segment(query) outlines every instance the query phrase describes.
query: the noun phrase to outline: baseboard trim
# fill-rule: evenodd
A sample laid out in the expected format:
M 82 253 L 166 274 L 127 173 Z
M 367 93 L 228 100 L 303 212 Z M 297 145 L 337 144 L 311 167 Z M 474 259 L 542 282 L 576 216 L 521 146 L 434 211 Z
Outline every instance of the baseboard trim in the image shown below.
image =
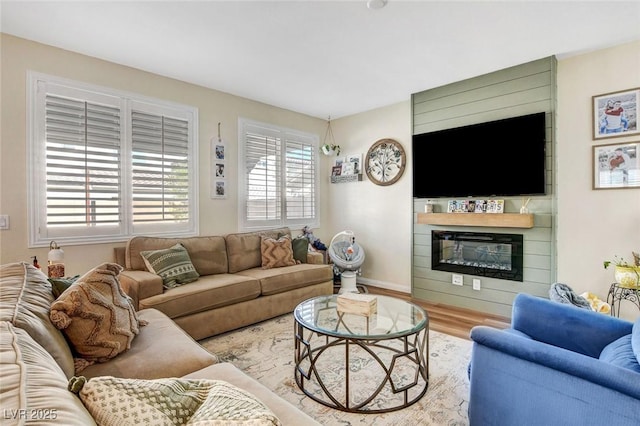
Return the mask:
M 357 277 L 356 282 L 363 285 L 376 287 L 408 294 L 411 294 L 411 290 L 410 286 L 402 285 L 395 283 L 387 282 L 385 281 L 375 280 L 363 277 Z

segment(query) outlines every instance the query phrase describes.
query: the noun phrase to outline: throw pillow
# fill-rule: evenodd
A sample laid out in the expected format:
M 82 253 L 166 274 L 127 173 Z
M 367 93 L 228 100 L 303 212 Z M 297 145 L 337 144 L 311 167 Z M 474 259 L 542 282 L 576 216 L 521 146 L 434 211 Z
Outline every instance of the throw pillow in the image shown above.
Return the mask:
M 292 240 L 292 247 L 294 260 L 295 260 L 299 263 L 307 263 L 307 259 L 309 242 L 307 238 L 303 236 L 301 236 Z
M 73 284 L 51 305 L 50 320 L 58 329 L 62 330 L 80 359 L 76 364 L 76 372 L 93 363 L 106 361 L 129 349 L 133 339 L 139 332 L 139 326 L 147 324 L 139 320 L 130 299 L 121 288 L 118 277 L 123 268 L 115 263 L 104 263 L 91 270 Z
M 48 278 L 48 280 L 51 284 L 52 288 L 52 293 L 56 299 L 68 288 L 81 276 L 77 275 L 73 277 L 59 278 Z
M 157 250 L 141 251 L 140 253 L 149 271 L 162 277 L 164 289 L 170 289 L 191 282 L 196 281 L 200 276 L 193 265 L 187 250 L 179 243 L 168 249 Z
M 82 402 L 98 424 L 105 426 L 128 424 L 172 425 L 176 424 L 263 425 L 267 426 L 281 425 L 280 421 L 270 409 L 249 393 L 229 383 L 219 380 L 169 378 L 150 380 L 131 379 L 102 376 L 87 380 L 83 377 L 73 377 L 69 382 L 69 389 L 78 394 Z
M 262 268 L 265 269 L 295 265 L 296 263 L 293 257 L 293 251 L 290 237 L 286 236 L 283 236 L 277 239 L 262 237 L 261 242 Z

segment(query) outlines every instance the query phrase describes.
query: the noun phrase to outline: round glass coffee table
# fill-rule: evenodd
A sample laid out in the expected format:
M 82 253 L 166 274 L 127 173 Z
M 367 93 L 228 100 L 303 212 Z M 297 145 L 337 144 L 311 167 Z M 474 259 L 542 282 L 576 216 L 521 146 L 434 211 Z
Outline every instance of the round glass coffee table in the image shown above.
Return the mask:
M 307 396 L 327 406 L 344 411 L 364 413 L 383 413 L 404 408 L 418 401 L 426 392 L 428 385 L 428 315 L 421 307 L 409 302 L 386 296 L 376 296 L 377 310 L 367 316 L 359 314 L 347 313 L 338 308 L 337 295 L 316 297 L 300 303 L 294 310 L 295 327 L 295 377 L 297 385 Z

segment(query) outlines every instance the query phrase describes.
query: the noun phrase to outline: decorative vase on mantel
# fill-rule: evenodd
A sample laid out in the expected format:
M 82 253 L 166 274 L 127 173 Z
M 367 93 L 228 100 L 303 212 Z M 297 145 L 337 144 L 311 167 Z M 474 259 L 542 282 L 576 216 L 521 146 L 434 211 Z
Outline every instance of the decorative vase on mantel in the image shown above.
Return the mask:
M 640 266 L 615 266 L 615 270 L 614 274 L 616 282 L 618 283 L 620 287 L 629 288 L 640 288 Z

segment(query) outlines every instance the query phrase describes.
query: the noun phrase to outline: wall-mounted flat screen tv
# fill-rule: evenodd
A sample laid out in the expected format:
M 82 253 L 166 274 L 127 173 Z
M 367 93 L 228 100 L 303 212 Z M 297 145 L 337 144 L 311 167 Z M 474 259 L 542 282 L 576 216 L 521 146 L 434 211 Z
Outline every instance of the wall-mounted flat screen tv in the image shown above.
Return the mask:
M 455 128 L 414 135 L 412 142 L 413 176 L 413 197 L 418 198 L 544 195 L 546 190 L 545 143 L 546 135 L 545 112 L 532 114 Z

